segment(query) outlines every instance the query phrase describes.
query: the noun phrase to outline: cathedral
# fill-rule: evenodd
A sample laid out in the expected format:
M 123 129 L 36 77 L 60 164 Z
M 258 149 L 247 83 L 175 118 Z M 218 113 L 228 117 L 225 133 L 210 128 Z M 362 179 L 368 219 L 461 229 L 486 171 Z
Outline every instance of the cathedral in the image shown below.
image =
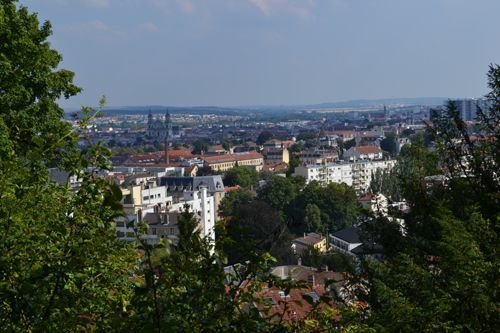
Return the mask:
M 160 142 L 179 136 L 179 133 L 175 133 L 171 121 L 170 114 L 167 110 L 163 120 L 159 117 L 154 118 L 150 110 L 148 117 L 147 130 L 147 136 L 152 140 Z

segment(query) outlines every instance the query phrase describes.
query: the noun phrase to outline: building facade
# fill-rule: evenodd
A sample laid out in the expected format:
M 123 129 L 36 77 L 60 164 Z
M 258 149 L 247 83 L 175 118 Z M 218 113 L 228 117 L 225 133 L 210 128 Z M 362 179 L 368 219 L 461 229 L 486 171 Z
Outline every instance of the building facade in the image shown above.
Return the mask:
M 385 170 L 391 169 L 395 164 L 396 160 L 377 160 L 373 161 L 369 160 L 360 160 L 362 161 L 350 162 L 332 163 L 321 165 L 302 165 L 295 168 L 293 176 L 301 176 L 306 179 L 306 183 L 310 183 L 312 181 L 316 181 L 323 185 L 326 185 L 330 183 L 344 183 L 354 188 L 359 193 L 366 191 L 369 187 L 374 174 L 378 169 Z
M 253 152 L 247 152 L 249 153 L 233 154 L 228 154 L 217 156 L 208 156 L 202 157 L 205 166 L 209 167 L 215 171 L 220 171 L 222 172 L 227 171 L 237 166 L 245 166 L 254 167 L 258 171 L 262 170 L 264 162 L 263 156 L 259 153 Z

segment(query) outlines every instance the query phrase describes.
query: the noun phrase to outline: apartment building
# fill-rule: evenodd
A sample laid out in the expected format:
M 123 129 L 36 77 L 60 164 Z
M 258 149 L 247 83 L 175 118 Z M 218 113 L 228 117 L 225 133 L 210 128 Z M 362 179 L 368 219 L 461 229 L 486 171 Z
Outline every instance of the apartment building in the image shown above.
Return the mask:
M 378 168 L 383 170 L 392 168 L 395 164 L 396 160 L 360 160 L 362 161 L 349 162 L 329 163 L 321 165 L 315 164 L 307 164 L 296 167 L 293 176 L 301 176 L 305 178 L 307 183 L 312 181 L 316 181 L 324 185 L 331 183 L 344 183 L 354 188 L 359 194 L 365 191 L 369 188 L 373 175 Z

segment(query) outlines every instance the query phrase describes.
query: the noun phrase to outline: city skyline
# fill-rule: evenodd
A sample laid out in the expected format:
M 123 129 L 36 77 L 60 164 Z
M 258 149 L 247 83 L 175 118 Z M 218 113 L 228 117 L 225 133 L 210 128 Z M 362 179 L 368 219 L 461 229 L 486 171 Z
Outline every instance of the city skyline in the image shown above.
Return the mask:
M 184 106 L 210 105 L 227 106 L 260 105 L 295 105 L 363 99 L 435 96 L 458 97 L 481 97 L 486 91 L 485 76 L 489 63 L 500 63 L 500 46 L 491 42 L 500 28 L 494 17 L 500 9 L 500 2 L 492 0 L 469 1 L 463 0 L 448 0 L 404 2 L 393 0 L 370 1 L 328 0 L 239 0 L 235 1 L 221 0 L 206 1 L 192 0 L 73 0 L 31 0 L 19 2 L 39 14 L 40 20 L 51 20 L 54 33 L 49 41 L 65 58 L 61 66 L 76 72 L 75 82 L 85 90 L 80 95 L 61 103 L 65 108 L 96 104 L 101 95 L 106 95 L 110 106 L 137 105 L 161 105 Z

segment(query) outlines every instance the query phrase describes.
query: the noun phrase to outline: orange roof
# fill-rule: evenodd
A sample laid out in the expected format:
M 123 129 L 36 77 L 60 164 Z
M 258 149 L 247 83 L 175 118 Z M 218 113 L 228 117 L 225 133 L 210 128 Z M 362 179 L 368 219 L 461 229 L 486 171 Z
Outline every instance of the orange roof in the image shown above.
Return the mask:
M 283 162 L 280 163 L 274 164 L 272 164 L 268 163 L 263 166 L 263 171 L 272 171 L 277 172 L 282 171 L 288 168 L 288 164 Z
M 291 289 L 288 295 L 284 295 L 282 291 L 275 287 L 270 288 L 266 291 L 257 295 L 264 301 L 257 304 L 257 308 L 260 310 L 267 320 L 272 321 L 280 320 L 282 314 L 284 322 L 294 322 L 305 319 L 313 309 L 314 305 L 310 304 L 304 299 L 304 295 L 314 295 L 319 298 L 324 295 L 328 296 L 328 292 L 326 291 L 324 286 L 315 286 L 317 287 L 299 288 Z M 336 304 L 333 299 L 326 303 L 320 303 L 317 305 L 320 309 L 335 308 Z M 340 320 L 340 316 L 335 312 L 331 319 Z
M 370 201 L 370 203 L 373 197 L 373 194 L 369 193 L 366 193 L 366 194 L 358 198 L 358 201 Z
M 169 156 L 169 158 L 193 158 L 194 156 L 191 152 L 190 150 L 183 148 L 179 149 L 170 149 L 168 150 Z
M 300 237 L 293 240 L 294 243 L 299 243 L 308 246 L 312 246 L 323 241 L 325 238 L 318 234 L 314 233 L 308 233 L 310 234 L 306 234 L 304 237 Z
M 157 152 L 153 153 L 152 153 L 140 155 L 130 155 L 127 160 L 131 162 L 156 162 L 162 155 Z
M 376 146 L 370 145 L 372 146 L 362 146 L 354 147 L 354 150 L 361 154 L 375 154 L 380 153 L 382 152 L 380 148 Z
M 203 160 L 208 163 L 216 163 L 231 162 L 248 160 L 253 159 L 262 159 L 263 157 L 260 153 L 252 152 L 247 152 L 249 153 L 235 154 L 229 154 L 214 156 L 210 156 L 202 157 Z
M 350 130 L 335 130 L 337 131 L 333 131 L 329 133 L 334 134 L 342 136 L 354 136 L 356 133 L 356 131 Z
M 226 192 L 237 191 L 235 190 L 239 190 L 242 188 L 238 185 L 234 186 L 228 186 L 224 187 L 224 191 Z

